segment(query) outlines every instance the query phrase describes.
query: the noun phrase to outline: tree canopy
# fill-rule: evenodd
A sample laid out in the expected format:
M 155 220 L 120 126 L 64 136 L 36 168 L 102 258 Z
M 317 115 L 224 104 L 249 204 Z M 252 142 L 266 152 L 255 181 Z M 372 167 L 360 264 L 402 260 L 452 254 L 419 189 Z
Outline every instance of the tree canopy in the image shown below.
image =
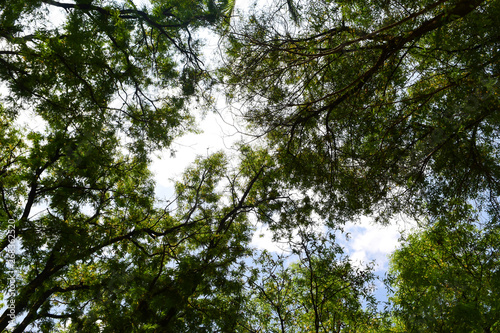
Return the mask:
M 154 196 L 154 184 L 148 167 L 150 151 L 168 147 L 173 138 L 190 128 L 190 115 L 187 106 L 203 73 L 199 56 L 199 44 L 192 34 L 196 28 L 221 24 L 228 3 L 175 1 L 151 3 L 148 7 L 138 8 L 131 2 L 92 1 L 71 3 L 52 1 L 14 1 L 1 4 L 1 26 L 0 76 L 8 91 L 1 112 L 1 162 L 2 226 L 6 228 L 8 219 L 15 220 L 19 251 L 16 262 L 17 279 L 15 301 L 18 320 L 12 332 L 61 330 L 64 326 L 71 331 L 176 331 L 189 331 L 209 320 L 195 315 L 208 307 L 225 311 L 234 311 L 238 304 L 218 308 L 213 292 L 232 294 L 234 290 L 228 270 L 245 252 L 249 225 L 245 221 L 246 198 L 253 179 L 230 182 L 226 189 L 216 188 L 222 179 L 232 179 L 221 154 L 216 154 L 186 172 L 185 181 L 176 186 L 176 202 L 160 206 Z M 44 122 L 42 131 L 16 128 L 15 121 L 24 111 L 31 112 Z M 9 322 L 8 312 L 4 309 L 0 318 L 0 330 L 5 330 Z M 36 216 L 32 210 L 38 205 L 47 208 Z M 8 238 L 2 234 L 2 251 L 8 246 Z M 7 290 L 6 280 L 2 278 L 2 290 Z M 207 316 L 218 321 L 216 312 Z
M 314 189 L 328 209 L 336 212 L 337 219 L 348 219 L 361 212 L 385 218 L 401 211 L 411 215 L 436 214 L 440 209 L 442 199 L 452 196 L 466 200 L 477 200 L 493 217 L 498 218 L 499 173 L 498 136 L 499 15 L 500 3 L 494 1 L 294 1 L 295 14 L 291 15 L 285 5 L 254 14 L 236 24 L 228 37 L 228 56 L 221 74 L 227 83 L 228 96 L 244 105 L 240 112 L 250 123 L 253 131 L 265 136 L 278 163 L 295 182 Z
M 376 310 L 376 302 L 372 294 L 374 276 L 372 267 L 353 267 L 351 262 L 346 258 L 341 247 L 336 244 L 334 234 L 322 235 L 309 230 L 301 230 L 299 239 L 293 242 L 292 253 L 298 259 L 291 264 L 286 265 L 287 256 L 273 256 L 266 250 L 255 259 L 256 267 L 250 276 L 248 285 L 247 318 L 244 325 L 249 332 L 357 332 L 373 332 L 384 325 Z
M 500 330 L 499 304 L 500 280 L 500 258 L 498 254 L 500 238 L 498 225 L 494 227 L 482 228 L 477 217 L 471 214 L 466 207 L 457 207 L 434 225 L 420 233 L 412 235 L 405 240 L 402 247 L 392 255 L 392 272 L 389 278 L 390 284 L 394 289 L 392 303 L 394 307 L 395 321 L 398 332 L 419 332 L 423 331 L 442 332 L 496 332 Z
M 3 301 L 15 300 L 16 320 L 12 322 L 7 308 L 0 308 L 0 330 L 11 332 L 380 332 L 421 331 L 500 332 L 498 236 L 499 206 L 499 85 L 500 1 L 460 0 L 416 1 L 328 1 L 276 0 L 266 8 L 257 7 L 248 15 L 235 12 L 235 0 L 152 0 L 141 5 L 129 0 L 13 0 L 0 4 L 0 219 L 1 231 L 0 288 Z M 174 139 L 194 129 L 195 107 L 207 107 L 215 84 L 239 107 L 241 119 L 256 140 L 236 143 L 233 152 L 217 152 L 198 157 L 174 183 L 174 196 L 167 201 L 155 195 L 155 179 L 150 169 L 152 154 L 170 149 Z M 386 221 L 401 212 L 418 221 L 419 228 L 402 240 L 400 248 L 393 253 L 386 283 L 391 292 L 386 311 L 373 296 L 376 277 L 372 263 L 355 264 L 338 241 L 344 224 L 366 214 Z M 209 72 L 202 60 L 201 29 L 210 29 L 221 37 L 222 58 L 216 73 Z M 250 246 L 256 225 L 264 224 L 287 247 L 284 253 L 270 253 Z M 11 243 L 6 231 L 14 220 L 17 249 L 15 257 L 16 286 L 12 294 L 7 256 Z M 38 127 L 19 125 L 25 114 L 33 115 Z

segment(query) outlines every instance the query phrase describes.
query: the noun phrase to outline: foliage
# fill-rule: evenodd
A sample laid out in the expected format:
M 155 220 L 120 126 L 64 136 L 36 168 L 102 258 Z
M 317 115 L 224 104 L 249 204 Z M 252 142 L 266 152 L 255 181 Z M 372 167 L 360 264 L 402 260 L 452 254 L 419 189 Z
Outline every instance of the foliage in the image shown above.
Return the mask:
M 258 256 L 255 261 L 256 265 L 249 279 L 248 288 L 249 300 L 246 306 L 248 310 L 247 319 L 241 326 L 243 332 L 352 332 L 358 331 L 369 332 L 378 326 L 376 303 L 372 295 L 372 285 L 374 278 L 372 267 L 356 268 L 335 242 L 334 234 L 326 235 L 315 232 L 303 230 L 291 241 L 292 251 L 290 256 L 271 254 L 265 251 Z
M 265 148 L 282 187 L 294 188 L 297 203 L 307 198 L 312 210 L 332 228 L 361 214 L 375 215 L 380 221 L 387 221 L 396 213 L 404 213 L 418 220 L 437 221 L 433 227 L 422 225 L 423 233 L 409 238 L 393 258 L 392 286 L 395 290 L 393 326 L 378 329 L 409 331 L 496 331 L 498 293 L 495 276 L 498 266 L 496 255 L 500 189 L 499 146 L 499 76 L 500 1 L 287 1 L 283 0 L 235 21 L 226 36 L 226 62 L 219 72 L 229 99 L 242 106 L 238 112 L 249 122 L 249 132 L 268 144 Z M 444 261 L 443 266 L 435 267 L 431 258 Z M 477 225 L 475 215 L 486 221 L 481 227 Z M 290 270 L 280 281 L 290 280 Z M 442 238 L 443 244 L 435 244 L 437 235 Z M 286 289 L 289 284 L 274 282 Z
M 10 327 L 7 309 L 0 314 L 0 330 L 16 332 L 278 332 L 481 331 L 498 332 L 498 212 L 499 176 L 498 53 L 500 6 L 499 1 L 277 1 L 274 8 L 246 17 L 232 17 L 235 0 L 153 0 L 141 6 L 129 0 L 14 0 L 0 4 L 0 78 L 4 95 L 0 103 L 0 249 L 4 255 L 10 243 L 4 232 L 13 219 L 17 238 L 15 303 L 18 318 Z M 201 42 L 197 33 L 203 27 L 225 35 L 227 64 L 220 71 L 228 96 L 245 107 L 243 114 L 253 132 L 263 140 L 235 145 L 235 156 L 219 152 L 196 160 L 176 182 L 169 202 L 156 198 L 154 178 L 149 168 L 151 153 L 168 149 L 174 139 L 193 128 L 193 106 L 202 104 L 214 79 L 200 60 Z M 336 242 L 342 223 L 361 213 L 377 213 L 382 219 L 402 211 L 434 222 L 420 233 L 410 236 L 393 256 L 389 282 L 394 290 L 392 319 L 379 310 L 373 295 L 374 267 L 355 266 Z M 256 222 L 270 228 L 275 239 L 284 239 L 290 252 L 285 256 L 257 251 L 249 246 Z M 8 289 L 6 260 L 2 255 L 0 271 L 2 298 Z M 19 125 L 28 113 L 38 123 L 33 127 Z M 478 215 L 488 221 L 479 226 Z
M 243 208 L 245 187 L 254 184 L 242 178 L 217 194 L 216 186 L 225 177 L 231 177 L 221 153 L 214 155 L 188 171 L 184 183 L 177 188 L 177 199 L 162 208 L 155 198 L 152 176 L 148 168 L 149 152 L 169 147 L 172 140 L 192 126 L 187 107 L 204 75 L 198 55 L 200 43 L 192 36 L 197 27 L 215 27 L 222 21 L 226 3 L 210 1 L 156 1 L 141 9 L 132 2 L 92 1 L 61 2 L 48 1 L 11 1 L 0 4 L 0 78 L 7 91 L 1 110 L 0 181 L 2 231 L 6 227 L 8 218 L 15 220 L 18 251 L 16 258 L 17 283 L 15 301 L 18 320 L 12 332 L 65 330 L 72 331 L 193 331 L 203 325 L 195 315 L 210 307 L 231 313 L 237 305 L 215 306 L 222 296 L 236 293 L 235 277 L 228 272 L 235 268 L 248 240 L 248 227 Z M 19 129 L 17 121 L 27 113 L 34 114 L 39 129 Z M 0 330 L 6 330 L 9 319 L 5 308 L 0 318 Z M 2 232 L 1 248 L 4 252 L 9 242 Z M 1 289 L 6 290 L 6 280 L 2 278 Z M 223 203 L 228 194 L 232 200 Z
M 451 210 L 446 218 L 436 221 L 427 228 L 406 238 L 401 247 L 392 255 L 391 272 L 389 281 L 394 293 L 391 299 L 394 309 L 396 332 L 500 332 L 500 300 L 498 296 L 500 292 L 500 258 L 498 252 L 500 244 L 500 231 L 497 225 L 493 227 L 479 224 L 479 216 L 471 214 L 466 207 Z
M 277 1 L 276 5 L 235 22 L 227 37 L 227 61 L 220 73 L 225 83 L 228 97 L 242 105 L 241 114 L 251 123 L 251 132 L 265 137 L 271 154 L 292 183 L 301 183 L 323 199 L 317 201 L 333 214 L 335 221 L 348 220 L 359 213 L 374 214 L 384 220 L 401 211 L 411 215 L 439 214 L 442 198 L 456 197 L 481 201 L 486 212 L 498 217 L 499 174 L 498 155 L 499 60 L 498 54 L 500 2 L 493 1 L 323 1 L 294 1 L 297 12 L 290 17 L 285 1 Z

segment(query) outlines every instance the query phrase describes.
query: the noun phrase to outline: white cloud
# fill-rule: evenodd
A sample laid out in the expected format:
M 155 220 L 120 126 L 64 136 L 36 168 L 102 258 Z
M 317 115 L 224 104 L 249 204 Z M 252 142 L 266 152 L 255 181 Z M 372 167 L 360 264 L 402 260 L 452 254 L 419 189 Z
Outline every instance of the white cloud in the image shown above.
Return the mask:
M 265 250 L 276 253 L 280 254 L 286 252 L 288 248 L 289 248 L 287 244 L 282 244 L 273 241 L 272 236 L 273 236 L 272 231 L 270 231 L 268 227 L 263 225 L 262 223 L 258 223 L 250 245 L 254 247 L 259 250 Z
M 413 224 L 406 219 L 401 218 L 392 220 L 390 224 L 386 225 L 375 224 L 371 218 L 363 217 L 359 223 L 350 223 L 346 225 L 345 232 L 351 235 L 350 240 L 344 243 L 346 251 L 354 262 L 361 265 L 366 264 L 374 260 L 376 263 L 376 271 L 386 270 L 388 263 L 388 255 L 392 253 L 398 246 L 401 233 L 413 228 Z
M 231 146 L 240 136 L 235 135 L 236 129 L 230 125 L 226 124 L 218 114 L 209 114 L 203 119 L 199 121 L 199 127 L 202 133 L 189 133 L 175 140 L 171 147 L 175 153 L 172 156 L 169 152 L 163 152 L 154 157 L 150 169 L 155 175 L 155 179 L 162 187 L 173 187 L 172 179 L 180 177 L 185 169 L 199 156 L 207 156 L 218 151 L 223 150 L 227 151 Z
M 256 230 L 254 234 L 250 245 L 254 247 L 259 250 L 265 250 L 279 254 L 291 251 L 290 244 L 289 240 L 283 239 L 283 241 L 278 240 L 278 241 L 273 240 L 273 232 L 269 228 L 269 227 L 259 222 L 253 221 L 256 226 Z M 324 234 L 327 232 L 327 228 L 321 224 L 317 224 L 308 230 L 318 234 Z M 300 243 L 299 229 L 294 229 L 292 232 L 292 242 L 296 243 Z

